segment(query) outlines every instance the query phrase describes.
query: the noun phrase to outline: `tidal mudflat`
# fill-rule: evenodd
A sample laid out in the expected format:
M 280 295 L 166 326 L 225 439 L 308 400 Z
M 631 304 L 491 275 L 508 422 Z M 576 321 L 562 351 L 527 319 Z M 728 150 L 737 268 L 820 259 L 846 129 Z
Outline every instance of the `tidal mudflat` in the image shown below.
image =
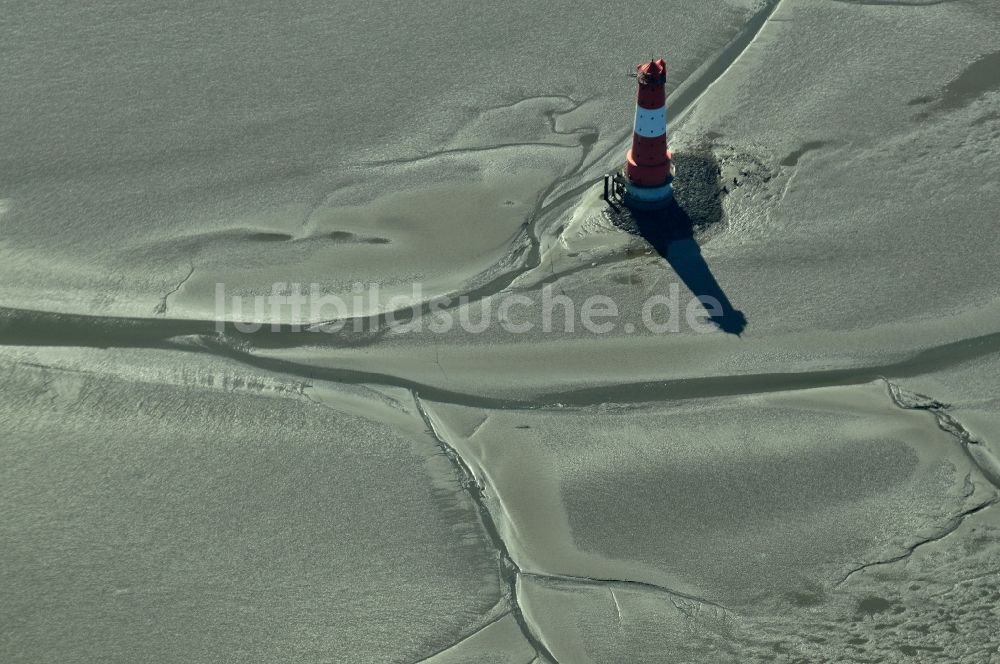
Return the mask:
M 681 662 L 985 662 L 1000 659 L 1000 397 L 1000 187 L 1000 84 L 996 2 L 748 0 L 638 4 L 510 2 L 469 12 L 467 5 L 313 2 L 7 5 L 0 80 L 0 660 L 7 662 Z M 620 166 L 632 133 L 633 65 L 654 54 L 665 56 L 677 203 L 661 213 L 634 214 L 601 200 L 601 175 Z

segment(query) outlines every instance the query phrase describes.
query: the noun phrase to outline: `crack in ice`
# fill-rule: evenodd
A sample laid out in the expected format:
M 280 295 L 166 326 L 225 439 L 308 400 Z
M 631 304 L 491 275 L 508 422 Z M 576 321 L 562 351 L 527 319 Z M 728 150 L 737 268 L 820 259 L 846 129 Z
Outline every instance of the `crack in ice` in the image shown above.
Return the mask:
M 623 628 L 621 609 L 620 605 L 613 589 L 609 587 L 609 591 L 615 607 L 616 613 L 619 629 Z
M 543 581 L 556 581 L 583 585 L 604 586 L 617 586 L 662 594 L 666 594 L 672 602 L 676 599 L 695 603 L 700 606 L 707 606 L 727 614 L 735 614 L 733 610 L 711 600 L 672 589 L 660 585 L 642 581 L 626 579 L 605 578 L 519 570 L 519 574 L 527 578 L 532 578 Z
M 939 533 L 916 542 L 906 547 L 903 553 L 889 558 L 862 564 L 851 570 L 834 585 L 840 586 L 857 573 L 872 567 L 885 565 L 903 561 L 910 558 L 917 550 L 926 545 L 940 541 L 952 534 L 959 528 L 967 517 L 972 516 L 997 504 L 998 498 L 993 498 L 961 512 L 951 518 L 948 525 Z
M 486 503 L 484 487 L 477 478 L 475 472 L 456 448 L 446 441 L 417 392 L 411 391 L 417 411 L 427 427 L 428 431 L 444 454 L 451 462 L 459 476 L 460 485 L 470 496 L 479 511 L 480 519 L 497 554 L 500 577 L 506 586 L 505 593 L 511 606 L 511 612 L 524 636 L 540 655 L 552 662 L 558 662 L 545 645 L 541 636 L 537 634 L 525 617 L 517 597 L 517 582 L 519 578 L 595 586 L 607 587 L 614 600 L 620 625 L 622 619 L 620 606 L 614 593 L 613 586 L 617 586 L 665 594 L 678 610 L 686 615 L 691 615 L 679 606 L 677 601 L 695 602 L 698 607 L 707 606 L 724 615 L 734 613 L 731 609 L 710 600 L 644 581 L 563 574 L 524 570 L 514 560 L 495 520 Z
M 1000 489 L 1000 477 L 997 472 L 1000 464 L 995 464 L 992 454 L 983 442 L 978 439 L 953 416 L 947 412 L 951 405 L 925 395 L 905 390 L 898 385 L 883 377 L 882 379 L 888 387 L 889 395 L 894 405 L 905 410 L 925 410 L 934 415 L 938 428 L 958 439 L 963 449 L 974 465 L 980 472 L 995 488 Z M 984 465 L 978 456 L 983 456 L 990 460 L 990 468 Z
M 971 462 L 994 487 L 1000 488 L 992 470 L 984 467 L 970 450 L 970 446 L 978 446 L 983 448 L 983 454 L 989 455 L 982 442 L 977 439 L 951 415 L 944 411 L 951 405 L 925 395 L 905 390 L 897 384 L 883 377 L 892 403 L 897 407 L 904 410 L 919 410 L 926 411 L 934 416 L 936 423 L 940 429 L 958 439 Z M 1000 502 L 1000 497 L 995 493 L 991 498 L 961 512 L 950 518 L 947 524 L 940 532 L 909 545 L 899 554 L 888 558 L 859 565 L 847 572 L 834 586 L 840 586 L 856 574 L 869 568 L 895 563 L 909 559 L 917 550 L 926 545 L 940 541 L 957 531 L 967 518 L 976 515 Z M 968 499 L 975 492 L 970 473 L 965 479 L 965 493 L 962 499 Z
M 499 574 L 506 587 L 505 593 L 511 606 L 511 612 L 525 638 L 538 654 L 553 662 L 557 662 L 539 636 L 535 634 L 524 615 L 517 598 L 517 581 L 520 570 L 512 558 L 493 517 L 486 505 L 483 487 L 478 481 L 474 472 L 457 450 L 445 440 L 444 436 L 439 432 L 426 408 L 417 393 L 413 390 L 412 394 L 416 408 L 428 429 L 447 459 L 451 462 L 459 476 L 460 485 L 469 495 L 478 509 L 481 521 L 494 548 L 497 551 Z
M 509 615 L 511 615 L 511 611 L 505 611 L 483 624 L 471 632 L 464 635 L 455 642 L 448 645 L 416 661 L 412 664 L 420 664 L 428 661 L 460 645 L 466 641 L 502 620 Z
M 191 277 L 195 270 L 194 264 L 191 262 L 189 272 L 174 288 L 162 296 L 160 303 L 154 308 L 154 315 L 162 315 L 166 314 L 168 305 L 168 298 L 172 295 L 178 292 Z

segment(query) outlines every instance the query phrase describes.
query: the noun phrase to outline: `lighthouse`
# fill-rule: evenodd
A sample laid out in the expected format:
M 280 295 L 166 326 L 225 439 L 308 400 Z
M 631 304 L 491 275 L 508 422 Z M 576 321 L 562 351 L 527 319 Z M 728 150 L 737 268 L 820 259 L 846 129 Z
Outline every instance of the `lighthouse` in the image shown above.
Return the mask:
M 620 176 L 615 179 L 620 186 L 622 201 L 631 209 L 656 209 L 665 207 L 672 202 L 674 169 L 671 153 L 667 146 L 666 95 L 665 91 L 666 75 L 666 65 L 663 58 L 636 66 L 638 87 L 632 144 L 627 153 L 626 162 Z

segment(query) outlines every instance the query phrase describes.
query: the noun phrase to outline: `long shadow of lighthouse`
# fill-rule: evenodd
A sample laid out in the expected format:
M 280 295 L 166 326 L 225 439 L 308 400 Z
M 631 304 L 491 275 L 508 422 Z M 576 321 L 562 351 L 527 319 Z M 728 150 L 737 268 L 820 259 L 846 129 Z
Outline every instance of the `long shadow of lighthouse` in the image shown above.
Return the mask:
M 674 200 L 666 209 L 648 211 L 635 210 L 630 213 L 632 224 L 629 230 L 642 236 L 666 261 L 695 297 L 715 299 L 702 302 L 710 319 L 721 330 L 729 334 L 740 336 L 747 326 L 747 320 L 743 312 L 735 308 L 708 265 L 695 238 L 696 233 L 709 230 L 711 226 L 722 221 L 720 170 L 718 162 L 709 150 L 675 154 L 678 176 L 674 183 Z

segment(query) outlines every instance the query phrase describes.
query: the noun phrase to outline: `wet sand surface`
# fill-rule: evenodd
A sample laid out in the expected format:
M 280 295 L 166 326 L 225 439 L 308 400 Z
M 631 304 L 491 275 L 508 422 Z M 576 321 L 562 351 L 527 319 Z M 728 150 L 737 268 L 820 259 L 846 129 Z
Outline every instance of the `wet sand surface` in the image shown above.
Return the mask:
M 1000 397 L 1000 187 L 999 9 L 985 0 L 934 2 L 712 0 L 655 6 L 517 2 L 470 12 L 465 5 L 155 3 L 4 7 L 9 34 L 0 44 L 0 453 L 0 660 L 7 662 L 869 662 L 985 662 L 1000 659 Z M 631 135 L 632 65 L 653 51 L 668 58 L 671 142 L 678 164 L 676 207 L 637 216 L 601 201 L 601 175 L 619 166 Z M 218 312 L 219 285 L 244 301 L 298 283 L 350 300 L 360 284 L 380 286 L 351 313 L 286 308 Z M 606 331 L 545 327 L 538 307 L 504 308 L 513 295 L 538 303 L 547 294 L 613 300 L 620 314 Z M 640 314 L 651 297 L 715 296 L 719 309 L 693 308 L 698 324 L 651 331 Z M 398 304 L 415 282 L 423 288 L 415 308 Z M 443 315 L 471 324 L 436 329 Z

